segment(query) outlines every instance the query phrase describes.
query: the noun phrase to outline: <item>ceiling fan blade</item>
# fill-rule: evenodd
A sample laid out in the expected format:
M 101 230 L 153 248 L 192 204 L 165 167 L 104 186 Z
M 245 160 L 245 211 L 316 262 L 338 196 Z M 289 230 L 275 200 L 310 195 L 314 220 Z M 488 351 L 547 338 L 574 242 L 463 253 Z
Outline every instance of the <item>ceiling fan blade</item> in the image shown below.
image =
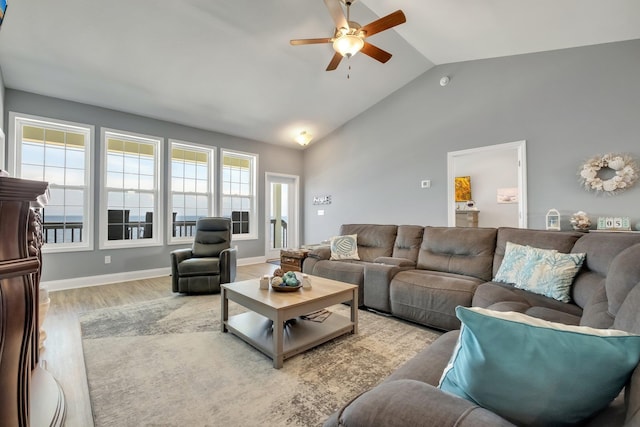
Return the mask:
M 333 39 L 329 38 L 315 38 L 311 39 L 296 39 L 290 40 L 290 44 L 293 45 L 301 45 L 314 44 L 331 43 Z
M 337 28 L 343 28 L 348 29 L 349 25 L 342 9 L 340 5 L 339 0 L 324 0 L 324 2 L 329 11 L 330 14 Z
M 333 57 L 325 71 L 332 71 L 336 69 L 341 61 L 343 57 L 341 54 L 336 52 Z
M 365 36 L 368 37 L 385 30 L 406 22 L 406 18 L 402 10 L 398 10 L 388 15 L 370 23 L 361 28 L 362 31 L 365 32 Z
M 365 41 L 363 48 L 362 47 L 361 52 L 377 60 L 382 63 L 386 63 L 393 55 Z

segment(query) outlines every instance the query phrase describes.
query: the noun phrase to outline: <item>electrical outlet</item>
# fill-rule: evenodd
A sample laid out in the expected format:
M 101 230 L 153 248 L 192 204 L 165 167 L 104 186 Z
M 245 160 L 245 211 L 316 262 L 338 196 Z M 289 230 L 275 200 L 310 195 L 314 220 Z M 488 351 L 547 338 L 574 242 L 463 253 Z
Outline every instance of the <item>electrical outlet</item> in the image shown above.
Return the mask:
M 430 188 L 431 186 L 431 181 L 429 180 L 422 180 L 421 183 L 421 188 Z
M 110 264 L 111 262 L 111 256 L 105 256 L 104 261 L 105 264 Z

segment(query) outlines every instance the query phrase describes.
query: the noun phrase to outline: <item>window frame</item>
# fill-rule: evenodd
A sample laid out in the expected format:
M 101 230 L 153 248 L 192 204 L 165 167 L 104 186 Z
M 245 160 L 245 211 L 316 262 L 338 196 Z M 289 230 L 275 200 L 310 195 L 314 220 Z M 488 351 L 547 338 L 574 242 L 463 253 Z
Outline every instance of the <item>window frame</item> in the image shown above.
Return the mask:
M 102 169 L 100 180 L 100 201 L 99 222 L 100 226 L 99 241 L 99 250 L 162 246 L 164 241 L 164 232 L 166 227 L 163 226 L 164 216 L 163 202 L 164 186 L 164 178 L 162 174 L 163 166 L 164 138 L 145 134 L 102 127 L 100 141 L 100 158 Z M 148 239 L 130 239 L 108 240 L 108 217 L 108 199 L 109 189 L 106 185 L 108 156 L 107 145 L 107 136 L 139 143 L 150 143 L 155 145 L 154 184 L 154 196 L 153 237 Z
M 250 204 L 251 211 L 249 217 L 249 233 L 242 234 L 234 234 L 232 229 L 232 240 L 257 240 L 259 227 L 258 220 L 259 215 L 258 210 L 258 205 L 257 201 L 258 195 L 257 181 L 259 160 L 259 155 L 257 154 L 222 148 L 219 158 L 220 158 L 220 185 L 219 210 L 221 217 L 223 213 L 224 200 L 225 196 L 233 196 L 233 194 L 227 195 L 224 191 L 224 160 L 226 156 L 236 157 L 250 160 L 252 166 L 250 170 L 251 175 L 250 180 L 251 189 Z
M 70 186 L 76 188 L 82 187 L 84 191 L 83 208 L 83 236 L 87 239 L 80 242 L 68 243 L 45 243 L 42 247 L 42 253 L 55 253 L 89 251 L 94 250 L 95 235 L 94 228 L 95 211 L 93 178 L 94 174 L 94 166 L 95 126 L 87 124 L 10 111 L 9 116 L 9 134 L 8 155 L 6 161 L 10 176 L 22 177 L 22 142 L 23 128 L 24 124 L 51 129 L 85 134 L 85 141 L 84 160 L 85 164 L 84 173 L 84 186 Z M 50 187 L 56 187 L 59 185 L 50 183 Z M 70 187 L 63 185 L 58 188 Z
M 208 145 L 196 143 L 170 138 L 168 141 L 168 153 L 167 157 L 168 171 L 166 180 L 168 188 L 168 196 L 166 216 L 167 220 L 167 225 L 166 232 L 168 245 L 183 244 L 193 242 L 193 236 L 181 237 L 173 237 L 173 174 L 172 165 L 173 161 L 172 152 L 174 147 L 183 147 L 187 149 L 194 149 L 194 151 L 201 151 L 206 153 L 209 157 L 208 195 L 209 197 L 208 216 L 215 216 L 217 211 L 216 206 L 217 197 L 216 190 L 216 147 Z

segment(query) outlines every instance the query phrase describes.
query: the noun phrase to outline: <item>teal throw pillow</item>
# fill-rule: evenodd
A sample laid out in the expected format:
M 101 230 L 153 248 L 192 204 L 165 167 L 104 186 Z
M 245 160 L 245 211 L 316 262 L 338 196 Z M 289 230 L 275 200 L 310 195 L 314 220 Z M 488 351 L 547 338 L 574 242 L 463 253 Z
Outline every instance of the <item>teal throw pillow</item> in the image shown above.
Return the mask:
M 640 337 L 623 331 L 574 326 L 551 322 L 514 312 L 500 312 L 479 308 L 466 308 L 458 306 L 455 313 L 462 323 L 459 338 L 451 359 L 444 371 L 438 387 L 490 410 L 518 425 L 535 426 L 552 426 L 576 423 L 604 408 L 619 394 L 640 360 Z
M 574 278 L 584 262 L 585 253 L 561 253 L 556 250 L 549 250 L 515 244 L 511 242 L 507 242 L 503 260 L 493 280 L 497 282 L 510 283 L 519 288 L 564 302 L 570 302 L 571 286 Z
M 336 236 L 331 238 L 330 242 L 331 254 L 330 260 L 359 260 L 357 241 L 357 233 L 352 235 Z

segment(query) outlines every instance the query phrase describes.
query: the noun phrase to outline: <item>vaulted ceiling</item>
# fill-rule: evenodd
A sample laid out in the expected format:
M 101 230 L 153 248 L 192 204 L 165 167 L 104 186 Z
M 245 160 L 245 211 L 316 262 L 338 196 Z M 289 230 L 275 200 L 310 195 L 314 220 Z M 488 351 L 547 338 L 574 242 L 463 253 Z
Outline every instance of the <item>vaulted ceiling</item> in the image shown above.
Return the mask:
M 360 53 L 342 62 L 336 71 L 324 71 L 334 53 L 330 44 L 290 46 L 289 39 L 333 36 L 333 22 L 322 0 L 244 0 L 222 1 L 200 0 L 111 0 L 15 0 L 10 2 L 0 30 L 0 62 L 6 87 L 109 108 L 270 143 L 296 147 L 293 137 L 302 130 L 310 131 L 317 141 L 426 71 L 438 64 L 535 52 L 640 38 L 640 0 L 360 0 L 351 7 L 351 19 L 363 25 L 402 8 L 408 22 L 367 40 L 394 55 L 385 65 Z

